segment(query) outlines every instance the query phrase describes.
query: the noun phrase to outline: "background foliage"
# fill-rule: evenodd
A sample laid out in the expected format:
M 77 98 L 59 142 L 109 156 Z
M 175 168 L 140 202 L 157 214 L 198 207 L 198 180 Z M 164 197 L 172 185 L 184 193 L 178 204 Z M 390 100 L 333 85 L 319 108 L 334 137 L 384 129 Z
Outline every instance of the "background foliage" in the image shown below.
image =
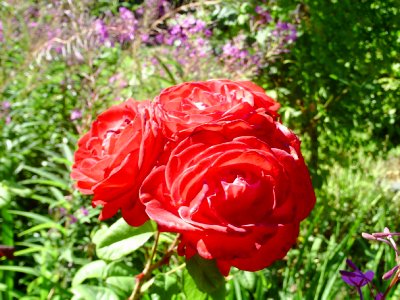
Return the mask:
M 90 199 L 75 191 L 69 175 L 76 142 L 100 111 L 126 98 L 145 99 L 154 97 L 162 88 L 184 81 L 214 78 L 249 79 L 257 82 L 282 103 L 281 114 L 283 123 L 293 129 L 303 140 L 303 151 L 313 176 L 318 201 L 311 217 L 304 221 L 298 243 L 283 260 L 264 270 L 255 273 L 233 270 L 228 278 L 205 278 L 215 266 L 209 263 L 202 270 L 195 259 L 188 262 L 168 252 L 175 236 L 164 234 L 160 235 L 161 250 L 155 258 L 168 257 L 169 263 L 154 271 L 154 277 L 143 287 L 144 299 L 327 299 L 353 297 L 352 291 L 340 280 L 338 270 L 345 268 L 345 258 L 350 257 L 359 265 L 382 274 L 395 264 L 389 248 L 362 240 L 360 233 L 382 231 L 385 225 L 394 231 L 399 229 L 400 173 L 400 120 L 399 7 L 396 0 L 330 1 L 296 0 L 266 1 L 90 1 L 16 1 L 0 1 L 0 244 L 16 247 L 15 259 L 0 258 L 0 299 L 126 299 L 132 292 L 135 275 L 141 272 L 154 240 L 154 223 L 135 229 L 116 219 L 100 224 L 96 217 L 99 211 L 90 207 Z M 202 286 L 207 280 L 216 284 Z M 377 281 L 379 288 L 388 284 Z M 396 290 L 393 297 L 399 297 L 400 291 Z

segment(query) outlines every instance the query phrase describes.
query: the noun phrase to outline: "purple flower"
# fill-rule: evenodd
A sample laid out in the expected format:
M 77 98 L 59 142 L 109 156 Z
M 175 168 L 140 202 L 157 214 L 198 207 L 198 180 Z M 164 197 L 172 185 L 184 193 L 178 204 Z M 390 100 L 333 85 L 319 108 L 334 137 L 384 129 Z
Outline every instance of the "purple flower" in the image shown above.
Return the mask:
M 124 7 L 120 7 L 119 9 L 119 13 L 121 18 L 122 19 L 126 21 L 131 21 L 135 20 L 135 16 L 134 15 L 131 11 Z
M 82 118 L 82 114 L 81 110 L 77 109 L 75 109 L 71 111 L 70 118 L 71 121 L 77 120 Z
M 164 40 L 164 35 L 161 33 L 157 34 L 157 36 L 156 34 L 155 39 L 158 44 L 162 44 Z
M 38 26 L 39 24 L 36 22 L 30 22 L 28 25 L 29 28 L 34 28 Z
M 145 43 L 149 42 L 150 38 L 150 35 L 148 34 L 141 34 L 141 39 L 143 43 Z
M 211 29 L 206 28 L 204 31 L 205 38 L 206 36 L 208 38 L 212 36 L 212 34 L 213 34 Z
M 4 42 L 3 27 L 3 25 L 1 21 L 0 22 L 0 42 Z
M 263 24 L 268 23 L 272 21 L 272 18 L 269 12 L 261 7 L 260 6 L 256 6 L 255 11 L 261 18 L 260 22 Z
M 159 61 L 154 57 L 152 57 L 150 61 L 151 61 L 152 65 L 154 65 L 154 66 L 159 64 Z
M 73 224 L 77 222 L 79 220 L 73 215 L 69 215 L 70 220 L 70 224 Z
M 139 15 L 143 15 L 144 13 L 144 8 L 142 7 L 138 7 L 140 8 L 136 9 L 136 13 Z
M 362 287 L 370 283 L 372 280 L 374 276 L 374 272 L 370 270 L 369 270 L 365 273 L 364 273 L 358 269 L 356 265 L 349 259 L 347 259 L 346 262 L 349 267 L 355 271 L 352 272 L 343 270 L 339 270 L 343 281 L 351 286 L 352 286 L 356 287 L 361 299 L 363 299 L 361 288 Z
M 177 35 L 181 33 L 181 27 L 178 25 L 173 25 L 170 29 L 170 34 L 173 35 Z
M 188 16 L 190 17 L 185 18 L 182 22 L 181 26 L 184 28 L 189 28 L 196 24 L 196 19 L 192 16 Z
M 352 286 L 361 287 L 365 286 L 366 285 L 371 282 L 374 276 L 374 272 L 370 270 L 365 273 L 364 273 L 358 269 L 356 265 L 349 259 L 347 259 L 346 262 L 348 266 L 354 270 L 355 271 L 351 272 L 343 270 L 340 271 L 342 278 L 346 283 Z
M 62 208 L 59 208 L 59 213 L 60 211 L 61 216 L 65 216 L 66 212 L 66 209 L 64 207 L 60 207 Z
M 255 11 L 257 14 L 261 14 L 265 11 L 264 10 L 262 7 L 258 6 L 256 6 Z
M 82 214 L 82 215 L 87 216 L 88 216 L 88 212 L 89 213 L 87 209 L 85 207 L 81 207 L 80 210 Z
M 384 300 L 384 294 L 383 294 L 379 292 L 375 297 L 375 300 Z
M 2 104 L 2 108 L 5 110 L 7 110 L 11 107 L 11 103 L 8 101 L 3 101 Z
M 387 280 L 391 278 L 395 272 L 399 269 L 399 266 L 397 265 L 389 271 L 385 273 L 382 277 L 383 280 Z
M 289 29 L 289 24 L 285 22 L 278 21 L 276 25 L 276 29 L 280 31 L 285 31 Z
M 109 35 L 106 27 L 103 21 L 99 19 L 95 21 L 95 29 L 100 38 L 101 43 L 103 43 L 108 39 Z

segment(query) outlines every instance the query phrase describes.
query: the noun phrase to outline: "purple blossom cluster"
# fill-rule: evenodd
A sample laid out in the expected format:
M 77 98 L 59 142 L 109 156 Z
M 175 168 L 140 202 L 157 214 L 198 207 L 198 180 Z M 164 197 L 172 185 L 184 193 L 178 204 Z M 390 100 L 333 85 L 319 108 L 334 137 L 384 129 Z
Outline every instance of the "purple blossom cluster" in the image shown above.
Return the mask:
M 271 22 L 272 22 L 272 18 L 268 10 L 260 6 L 256 6 L 255 10 L 256 14 L 255 18 L 258 23 L 259 21 L 259 24 L 267 24 Z
M 177 58 L 177 62 L 182 65 L 187 66 L 193 62 L 195 58 L 200 59 L 207 57 L 211 57 L 212 55 L 210 42 L 208 38 L 212 36 L 211 30 L 207 28 L 207 26 L 205 22 L 189 14 L 182 18 L 174 19 L 165 32 L 159 33 L 154 37 L 154 45 L 163 45 L 171 47 L 171 56 Z
M 168 1 L 162 0 L 148 0 L 150 1 L 145 1 L 143 5 L 139 7 L 133 12 L 125 7 L 119 7 L 119 16 L 110 16 L 108 20 L 102 19 L 95 19 L 94 24 L 95 32 L 99 38 L 99 42 L 107 46 L 112 46 L 116 43 L 124 43 L 131 42 L 140 37 L 143 42 L 148 43 L 151 33 L 148 28 L 151 24 L 153 22 L 168 12 L 170 8 Z
M 100 50 L 103 47 L 113 47 L 123 44 L 125 48 L 132 47 L 141 51 L 135 51 L 143 60 L 144 67 L 150 66 L 151 70 L 162 73 L 164 68 L 158 65 L 158 60 L 153 57 L 169 58 L 175 60 L 192 79 L 201 78 L 200 73 L 207 74 L 213 73 L 214 76 L 224 76 L 228 73 L 235 77 L 247 77 L 256 74 L 272 61 L 279 55 L 289 51 L 289 45 L 293 44 L 298 37 L 296 25 L 278 20 L 272 16 L 264 1 L 255 7 L 249 24 L 250 32 L 244 29 L 236 36 L 221 43 L 217 34 L 218 27 L 196 16 L 196 10 L 192 9 L 173 7 L 170 1 L 162 0 L 146 0 L 134 10 L 121 6 L 115 15 L 108 11 L 100 18 L 90 17 L 85 9 L 77 10 L 65 8 L 55 0 L 45 8 L 38 5 L 30 7 L 24 14 L 28 30 L 33 37 L 32 41 L 37 41 L 32 51 L 39 62 L 43 56 L 50 61 L 57 56 L 61 55 L 73 64 L 76 60 L 80 63 L 89 57 L 86 53 Z M 71 120 L 76 120 L 80 118 L 76 112 L 71 112 Z M 258 39 L 258 32 L 264 33 L 264 38 Z M 52 16 L 47 19 L 42 16 Z M 2 31 L 0 25 L 0 40 Z M 145 52 L 140 50 L 146 48 Z
M 11 103 L 8 101 L 4 101 L 1 103 L 0 110 L 0 120 L 3 119 L 6 124 L 10 124 L 11 122 L 10 109 L 11 111 Z
M 340 271 L 343 281 L 349 285 L 355 287 L 361 299 L 365 299 L 361 288 L 364 286 L 368 286 L 372 298 L 376 300 L 381 300 L 386 299 L 390 291 L 400 280 L 400 250 L 398 247 L 396 242 L 393 237 L 400 236 L 400 233 L 392 233 L 386 226 L 383 232 L 368 234 L 370 233 L 362 233 L 363 238 L 368 240 L 381 242 L 386 244 L 394 250 L 396 265 L 388 271 L 382 276 L 382 280 L 387 280 L 392 279 L 388 287 L 383 293 L 378 291 L 374 284 L 372 283 L 375 273 L 369 270 L 365 273 L 359 270 L 353 262 L 348 259 L 346 263 L 353 271 L 348 271 L 342 270 Z
M 253 73 L 262 67 L 262 54 L 258 51 L 258 44 L 254 43 L 249 47 L 245 42 L 245 35 L 238 35 L 233 39 L 224 44 L 222 48 L 222 52 L 220 58 L 223 64 L 232 72 L 239 69 L 244 70 L 253 69 Z M 251 48 L 254 52 L 254 54 L 251 54 L 248 49 Z
M 88 216 L 90 214 L 89 213 L 88 209 L 82 206 L 77 210 L 73 213 L 69 213 L 67 209 L 63 207 L 55 208 L 50 208 L 49 210 L 49 214 L 55 214 L 62 218 L 63 218 L 68 221 L 68 224 L 71 225 L 76 223 L 83 218 Z
M 3 42 L 4 42 L 4 37 L 3 28 L 3 24 L 0 19 L 0 43 Z
M 297 33 L 296 26 L 290 23 L 289 23 L 278 21 L 275 28 L 272 32 L 273 36 L 278 37 L 281 41 L 282 44 L 290 44 L 295 42 L 297 38 Z
M 79 109 L 73 109 L 71 112 L 70 116 L 70 120 L 73 121 L 78 120 L 82 118 L 82 111 Z

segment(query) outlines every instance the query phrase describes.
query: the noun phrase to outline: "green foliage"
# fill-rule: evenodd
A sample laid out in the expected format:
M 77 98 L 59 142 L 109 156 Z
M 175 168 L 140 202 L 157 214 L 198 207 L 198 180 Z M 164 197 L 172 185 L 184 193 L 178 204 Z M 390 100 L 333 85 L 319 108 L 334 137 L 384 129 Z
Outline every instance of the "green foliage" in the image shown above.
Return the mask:
M 185 294 L 188 299 L 223 299 L 225 294 L 225 279 L 220 273 L 214 261 L 210 260 L 206 260 L 197 255 L 195 255 L 186 262 L 186 265 L 188 274 L 184 275 L 184 286 L 183 286 Z
M 5 40 L 0 43 L 0 104 L 7 101 L 12 107 L 0 110 L 0 244 L 16 247 L 14 260 L 0 258 L 0 299 L 127 299 L 134 289 L 136 276 L 142 272 L 151 251 L 155 226 L 150 222 L 138 228 L 129 227 L 122 219 L 114 223 L 97 221 L 99 209 L 90 208 L 90 199 L 79 194 L 74 188 L 69 175 L 76 143 L 99 112 L 122 99 L 130 97 L 141 99 L 153 98 L 162 88 L 184 81 L 217 77 L 248 77 L 250 73 L 233 74 L 215 58 L 225 43 L 241 33 L 249 45 L 255 43 L 268 54 L 268 40 L 277 20 L 299 23 L 299 37 L 284 56 L 273 56 L 254 78 L 245 78 L 256 80 L 283 104 L 281 114 L 283 123 L 294 129 L 303 140 L 303 151 L 312 170 L 317 189 L 317 204 L 311 216 L 303 223 L 298 243 L 284 259 L 259 272 L 246 272 L 234 269 L 226 279 L 222 277 L 213 262 L 194 257 L 188 261 L 174 254 L 158 268 L 141 288 L 144 300 L 165 299 L 343 299 L 352 296 L 339 277 L 338 270 L 345 268 L 344 261 L 349 256 L 358 265 L 382 275 L 396 263 L 389 248 L 362 240 L 360 233 L 380 231 L 386 226 L 399 232 L 399 192 L 390 187 L 391 180 L 398 183 L 399 151 L 388 151 L 400 142 L 399 111 L 400 82 L 398 6 L 396 0 L 342 1 L 286 0 L 261 2 L 253 1 L 228 1 L 211 6 L 184 10 L 183 14 L 194 13 L 211 24 L 214 34 L 210 41 L 213 47 L 211 56 L 204 60 L 193 59 L 198 73 L 178 62 L 172 55 L 163 55 L 164 47 L 125 44 L 92 49 L 82 54 L 82 60 L 76 61 L 51 53 L 51 60 L 38 54 L 47 41 L 30 39 L 24 18 L 30 6 L 42 7 L 46 1 L 17 1 L 15 5 L 0 1 L 0 14 Z M 83 0 L 74 7 L 77 17 L 88 6 L 92 16 L 103 16 L 107 10 L 117 14 L 120 6 L 136 8 L 141 1 L 96 1 L 88 4 Z M 273 22 L 256 30 L 251 26 L 257 4 L 270 11 Z M 159 238 L 159 249 L 154 256 L 154 262 L 162 259 L 175 237 L 164 232 Z M 82 119 L 71 120 L 71 112 L 78 108 L 82 113 Z M 400 297 L 400 288 L 393 293 L 393 299 Z M 152 57 L 157 58 L 157 67 L 149 62 Z M 188 1 L 173 1 L 174 7 Z M 378 287 L 383 289 L 385 284 L 377 281 Z
M 295 1 L 281 0 L 281 6 L 298 5 L 301 18 L 301 35 L 289 54 L 272 68 L 266 69 L 259 79 L 265 86 L 276 90 L 282 103 L 294 111 L 289 125 L 302 135 L 308 134 L 311 153 L 311 165 L 315 172 L 318 165 L 330 164 L 337 154 L 345 154 L 355 149 L 368 146 L 372 151 L 379 151 L 397 145 L 400 140 L 400 132 L 398 124 L 400 90 L 393 87 L 398 85 L 400 75 L 397 61 L 400 51 L 398 40 L 399 28 L 398 16 L 399 10 L 397 0 L 383 1 Z
M 150 221 L 137 228 L 130 226 L 122 219 L 121 219 L 108 228 L 103 227 L 96 232 L 92 239 L 96 246 L 96 252 L 98 257 L 105 260 L 117 260 L 133 252 L 143 245 L 155 232 L 155 225 Z

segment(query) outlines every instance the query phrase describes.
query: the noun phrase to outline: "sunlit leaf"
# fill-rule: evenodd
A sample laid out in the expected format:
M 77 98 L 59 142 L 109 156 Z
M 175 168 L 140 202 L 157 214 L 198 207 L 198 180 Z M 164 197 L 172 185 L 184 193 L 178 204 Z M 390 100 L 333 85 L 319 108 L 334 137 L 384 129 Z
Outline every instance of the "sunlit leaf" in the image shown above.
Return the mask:
M 128 225 L 122 218 L 108 228 L 107 229 L 103 228 L 96 232 L 93 238 L 93 241 L 96 245 L 97 254 L 99 258 L 107 260 L 116 260 L 135 251 L 140 247 L 154 234 L 155 228 L 152 222 L 147 222 L 139 227 L 133 227 Z

